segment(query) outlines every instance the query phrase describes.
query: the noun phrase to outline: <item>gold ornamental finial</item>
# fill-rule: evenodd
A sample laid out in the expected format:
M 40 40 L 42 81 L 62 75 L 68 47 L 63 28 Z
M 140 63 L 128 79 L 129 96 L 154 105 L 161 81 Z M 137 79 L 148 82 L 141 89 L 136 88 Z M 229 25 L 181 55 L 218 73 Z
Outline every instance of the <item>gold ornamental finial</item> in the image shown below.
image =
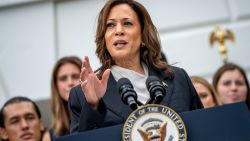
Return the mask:
M 225 45 L 225 40 L 227 40 L 227 39 L 233 42 L 234 44 L 235 40 L 233 33 L 228 29 L 227 29 L 224 31 L 223 32 L 219 26 L 216 26 L 216 28 L 214 32 L 213 30 L 210 34 L 210 46 L 213 47 L 214 43 L 217 42 L 219 43 L 219 52 L 221 55 L 224 63 L 227 63 L 228 58 L 227 53 L 227 47 Z

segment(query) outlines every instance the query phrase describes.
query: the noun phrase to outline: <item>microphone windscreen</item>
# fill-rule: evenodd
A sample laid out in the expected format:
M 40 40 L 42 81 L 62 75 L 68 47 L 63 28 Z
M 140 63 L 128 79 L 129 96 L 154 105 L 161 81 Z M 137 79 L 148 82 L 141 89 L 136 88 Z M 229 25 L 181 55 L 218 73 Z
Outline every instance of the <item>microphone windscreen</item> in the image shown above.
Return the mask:
M 117 83 L 117 88 L 120 89 L 120 87 L 124 85 L 124 84 L 128 84 L 131 85 L 132 89 L 133 87 L 133 86 L 130 80 L 126 78 L 120 78 Z
M 149 76 L 146 81 L 146 86 L 149 87 L 149 83 L 155 81 L 160 81 L 159 78 L 158 78 L 155 76 Z

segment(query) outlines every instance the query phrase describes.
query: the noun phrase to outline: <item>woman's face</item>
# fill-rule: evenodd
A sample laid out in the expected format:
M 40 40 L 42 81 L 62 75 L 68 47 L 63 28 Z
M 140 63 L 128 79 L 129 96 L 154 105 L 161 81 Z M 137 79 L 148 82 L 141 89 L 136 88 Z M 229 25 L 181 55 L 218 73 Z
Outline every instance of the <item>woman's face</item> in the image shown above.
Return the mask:
M 194 86 L 198 94 L 198 95 L 200 98 L 204 107 L 207 108 L 215 106 L 216 104 L 213 98 L 211 91 L 209 91 L 209 89 L 202 84 L 198 83 L 194 83 Z
M 247 95 L 247 86 L 244 79 L 243 75 L 241 74 L 239 70 L 235 69 L 236 70 L 229 70 L 224 72 L 221 76 L 218 82 L 217 87 L 217 91 L 220 99 L 223 105 L 224 104 L 234 103 L 237 102 L 246 101 Z
M 115 6 L 111 9 L 111 10 L 108 16 L 106 24 L 106 28 L 105 38 L 107 49 L 112 57 L 116 63 L 117 64 L 126 62 L 130 61 L 135 62 L 135 61 L 139 61 L 140 55 L 141 33 L 141 27 L 135 11 L 133 11 L 129 5 L 125 4 L 120 4 Z
M 70 89 L 75 86 L 79 84 L 79 80 L 80 72 L 79 68 L 75 65 L 71 63 L 66 63 L 59 68 L 57 76 L 57 86 L 59 93 L 59 94 L 63 100 L 68 101 Z

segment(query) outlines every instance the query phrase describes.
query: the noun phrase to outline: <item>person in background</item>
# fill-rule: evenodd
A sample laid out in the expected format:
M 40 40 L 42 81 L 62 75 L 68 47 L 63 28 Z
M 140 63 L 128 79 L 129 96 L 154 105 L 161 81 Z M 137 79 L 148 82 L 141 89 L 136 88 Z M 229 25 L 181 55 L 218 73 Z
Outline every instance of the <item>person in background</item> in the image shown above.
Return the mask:
M 145 105 L 150 98 L 150 96 L 145 83 L 149 76 L 155 76 L 159 78 L 159 82 L 162 83 L 163 87 L 166 91 L 166 95 L 159 104 L 167 106 L 179 113 L 182 112 L 203 108 L 202 104 L 197 94 L 187 73 L 182 69 L 168 65 L 167 62 L 162 60 L 161 53 L 161 47 L 157 30 L 153 23 L 147 10 L 138 1 L 132 0 L 109 0 L 102 9 L 99 14 L 96 35 L 96 53 L 101 63 L 101 67 L 94 72 L 91 67 L 90 62 L 87 56 L 84 57 L 80 76 L 81 84 L 73 88 L 70 93 L 69 104 L 72 117 L 71 124 L 71 133 L 72 133 L 95 129 L 124 123 L 129 115 L 132 111 L 129 106 L 123 103 L 117 87 L 117 81 L 124 77 L 130 80 L 138 96 L 138 101 Z
M 199 96 L 204 107 L 204 108 L 208 108 L 213 107 L 219 105 L 218 99 L 217 96 L 213 87 L 207 80 L 202 77 L 198 76 L 192 76 L 190 77 L 193 84 Z
M 40 111 L 37 105 L 31 100 L 25 97 L 17 96 L 19 97 L 14 97 L 10 99 L 6 102 L 5 103 L 1 109 L 0 114 L 0 122 L 2 129 L 2 137 L 4 140 L 13 141 L 50 141 L 50 138 L 49 133 L 44 127 L 41 117 Z
M 0 141 L 5 141 L 4 138 L 4 130 L 2 126 L 0 126 Z
M 54 130 L 49 130 L 53 133 L 50 133 L 56 136 L 56 137 L 65 135 L 69 133 L 70 123 L 70 113 L 68 107 L 68 101 L 70 89 L 75 86 L 79 84 L 80 73 L 82 64 L 81 60 L 77 57 L 73 56 L 67 56 L 58 60 L 53 69 L 51 83 L 51 90 L 52 110 L 53 118 L 52 125 L 52 129 Z
M 225 64 L 219 68 L 218 68 L 213 77 L 213 85 L 215 89 L 222 104 L 228 104 L 237 102 L 241 102 L 245 101 L 245 102 L 250 109 L 250 98 L 249 83 L 245 72 L 243 68 L 236 64 L 232 63 L 228 63 L 226 64 Z

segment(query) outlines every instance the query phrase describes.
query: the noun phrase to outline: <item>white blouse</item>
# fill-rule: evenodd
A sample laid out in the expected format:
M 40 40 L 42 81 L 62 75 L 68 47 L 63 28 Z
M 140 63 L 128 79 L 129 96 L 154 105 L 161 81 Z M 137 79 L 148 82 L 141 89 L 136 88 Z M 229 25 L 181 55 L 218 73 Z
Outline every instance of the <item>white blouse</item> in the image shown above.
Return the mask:
M 145 74 L 141 74 L 137 72 L 133 71 L 129 69 L 123 68 L 116 65 L 112 66 L 111 68 L 111 72 L 117 82 L 119 79 L 124 77 L 129 79 L 131 82 L 133 86 L 135 91 L 136 91 L 138 97 L 138 101 L 139 101 L 144 104 L 147 102 L 150 97 L 149 93 L 146 87 L 146 81 L 148 77 L 148 69 L 146 65 L 144 64 L 142 64 Z

